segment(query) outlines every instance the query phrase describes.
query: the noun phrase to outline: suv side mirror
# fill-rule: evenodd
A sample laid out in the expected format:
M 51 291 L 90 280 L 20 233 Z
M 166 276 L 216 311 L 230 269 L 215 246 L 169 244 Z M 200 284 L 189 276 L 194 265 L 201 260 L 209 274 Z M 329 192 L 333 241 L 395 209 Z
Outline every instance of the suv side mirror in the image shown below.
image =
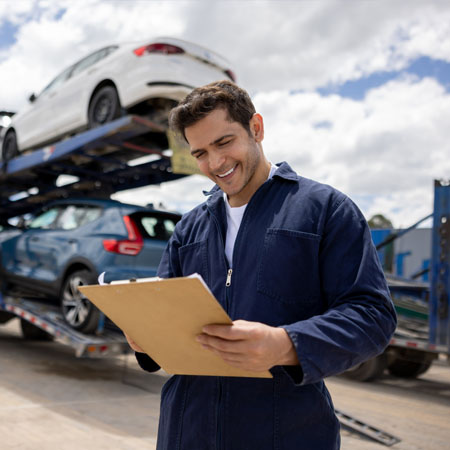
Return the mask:
M 30 103 L 33 103 L 36 99 L 37 98 L 35 94 L 33 92 L 29 97 L 28 99 Z

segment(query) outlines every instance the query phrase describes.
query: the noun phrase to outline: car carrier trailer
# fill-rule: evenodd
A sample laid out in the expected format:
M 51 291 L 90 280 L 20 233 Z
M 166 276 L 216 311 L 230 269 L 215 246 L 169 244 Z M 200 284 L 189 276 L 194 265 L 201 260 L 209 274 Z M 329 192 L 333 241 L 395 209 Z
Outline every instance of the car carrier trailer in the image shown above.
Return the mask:
M 31 213 L 53 199 L 76 197 L 92 197 L 109 198 L 112 193 L 177 179 L 186 175 L 173 173 L 165 125 L 158 124 L 140 116 L 125 116 L 114 121 L 45 147 L 21 155 L 5 163 L 0 161 L 0 224 L 6 224 L 9 219 Z M 101 357 L 127 353 L 129 347 L 122 333 L 101 315 L 95 334 L 84 334 L 73 329 L 63 320 L 59 306 L 41 299 L 17 297 L 7 292 L 0 295 L 0 324 L 8 322 L 12 318 L 19 318 L 23 336 L 29 339 L 54 339 L 73 348 L 77 357 Z M 62 186 L 58 185 L 57 180 L 60 175 L 70 175 L 72 181 Z M 148 157 L 141 163 L 135 164 L 144 156 Z
M 53 199 L 76 197 L 96 197 L 109 198 L 111 194 L 125 190 L 162 183 L 180 178 L 187 175 L 173 172 L 168 144 L 167 127 L 140 116 L 125 116 L 114 121 L 59 142 L 21 155 L 5 163 L 0 161 L 0 218 L 3 222 L 10 218 L 28 213 Z M 70 175 L 74 181 L 59 187 L 56 182 L 60 175 Z M 144 156 L 148 157 L 146 161 L 139 164 L 134 163 Z

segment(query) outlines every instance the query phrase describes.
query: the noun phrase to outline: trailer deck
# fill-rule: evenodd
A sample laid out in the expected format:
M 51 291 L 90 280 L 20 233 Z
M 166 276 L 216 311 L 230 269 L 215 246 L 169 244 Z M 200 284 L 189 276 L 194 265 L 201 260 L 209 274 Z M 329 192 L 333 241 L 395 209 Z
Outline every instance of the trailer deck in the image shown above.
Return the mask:
M 128 189 L 157 184 L 177 179 L 187 175 L 173 173 L 172 169 L 166 128 L 142 117 L 132 115 L 123 117 L 97 128 L 89 130 L 55 144 L 19 156 L 6 163 L 0 163 L 0 217 L 3 221 L 29 212 L 43 205 L 50 200 L 73 197 L 108 197 L 113 193 Z M 60 175 L 69 175 L 74 180 L 63 186 L 58 185 L 56 181 Z M 145 161 L 139 162 L 143 155 L 147 157 Z
M 96 334 L 86 334 L 78 332 L 65 323 L 61 315 L 59 307 L 37 299 L 27 299 L 0 295 L 0 315 L 2 311 L 12 314 L 11 318 L 16 317 L 27 322 L 46 333 L 56 341 L 73 348 L 75 352 L 76 357 L 87 358 L 95 358 L 108 357 L 132 352 L 120 330 L 106 327 L 102 323 Z

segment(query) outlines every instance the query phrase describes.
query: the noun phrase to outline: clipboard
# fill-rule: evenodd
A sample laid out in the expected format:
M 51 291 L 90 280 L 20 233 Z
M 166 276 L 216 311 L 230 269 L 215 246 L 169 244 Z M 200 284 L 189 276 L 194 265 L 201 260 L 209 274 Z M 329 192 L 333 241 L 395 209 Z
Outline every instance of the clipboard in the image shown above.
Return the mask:
M 143 350 L 169 374 L 267 378 L 272 378 L 270 371 L 258 372 L 248 371 L 230 366 L 219 357 L 210 351 L 205 349 L 195 340 L 196 336 L 202 333 L 202 327 L 208 324 L 232 324 L 231 319 L 212 294 L 200 275 L 194 274 L 188 277 L 164 279 L 143 279 L 132 281 L 127 280 L 101 285 L 79 286 L 79 290 L 122 330 L 128 334 Z

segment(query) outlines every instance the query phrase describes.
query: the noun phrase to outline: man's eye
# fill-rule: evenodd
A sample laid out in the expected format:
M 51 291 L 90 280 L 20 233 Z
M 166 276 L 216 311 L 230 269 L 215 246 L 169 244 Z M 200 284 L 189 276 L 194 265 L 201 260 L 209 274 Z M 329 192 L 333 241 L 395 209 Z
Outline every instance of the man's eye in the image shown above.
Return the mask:
M 195 153 L 194 157 L 197 159 L 198 159 L 205 154 L 203 153 L 205 152 L 197 152 L 199 153 Z
M 219 147 L 225 146 L 226 145 L 232 141 L 230 140 L 226 140 L 228 141 L 223 141 L 219 143 Z

